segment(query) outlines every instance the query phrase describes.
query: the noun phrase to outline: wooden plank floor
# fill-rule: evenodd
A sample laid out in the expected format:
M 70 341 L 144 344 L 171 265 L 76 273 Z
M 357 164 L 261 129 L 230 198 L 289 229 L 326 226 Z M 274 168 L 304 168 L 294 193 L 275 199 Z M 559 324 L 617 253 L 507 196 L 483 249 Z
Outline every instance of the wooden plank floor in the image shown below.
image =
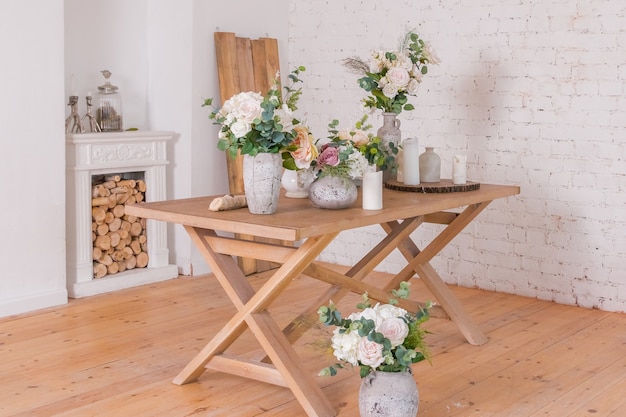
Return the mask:
M 178 386 L 171 383 L 172 379 L 235 311 L 216 281 L 209 276 L 183 278 L 71 301 L 68 305 L 0 319 L 0 416 L 128 416 L 293 417 L 306 416 L 288 389 L 214 372 L 205 372 L 196 383 Z M 422 362 L 413 366 L 420 393 L 419 416 L 515 416 L 519 417 L 572 416 L 626 416 L 626 315 L 578 308 L 509 295 L 452 287 L 453 291 L 491 339 L 485 346 L 469 346 L 451 322 L 432 318 L 425 326 L 433 332 L 428 339 L 432 348 L 432 365 Z M 360 381 L 357 371 L 344 371 L 335 377 L 317 379 L 340 417 L 358 417 L 357 398 Z M 307 298 L 326 285 L 301 276 L 293 282 L 271 313 L 284 325 L 307 303 Z M 328 337 L 328 329 L 312 330 L 295 346 L 310 372 L 315 373 L 332 361 L 316 343 Z M 418 280 L 413 280 L 412 299 L 429 299 L 429 295 Z M 352 312 L 358 297 L 352 294 L 337 304 L 343 312 Z M 255 342 L 251 335 L 246 335 L 243 341 L 232 347 L 234 351 L 247 349 Z M 386 280 L 388 275 L 375 273 L 367 279 Z M 265 278 L 261 275 L 249 278 L 256 286 Z

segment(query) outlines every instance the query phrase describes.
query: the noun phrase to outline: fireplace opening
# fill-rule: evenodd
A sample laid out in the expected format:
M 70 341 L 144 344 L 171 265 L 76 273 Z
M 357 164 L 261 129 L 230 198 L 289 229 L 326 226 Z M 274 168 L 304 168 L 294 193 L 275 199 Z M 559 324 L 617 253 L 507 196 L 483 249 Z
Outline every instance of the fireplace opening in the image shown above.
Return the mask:
M 93 277 L 97 279 L 137 268 L 146 268 L 149 262 L 147 229 L 145 219 L 125 214 L 125 206 L 145 201 L 145 194 L 147 189 L 144 172 L 132 172 L 126 173 L 92 175 L 91 201 L 92 221 L 92 241 Z

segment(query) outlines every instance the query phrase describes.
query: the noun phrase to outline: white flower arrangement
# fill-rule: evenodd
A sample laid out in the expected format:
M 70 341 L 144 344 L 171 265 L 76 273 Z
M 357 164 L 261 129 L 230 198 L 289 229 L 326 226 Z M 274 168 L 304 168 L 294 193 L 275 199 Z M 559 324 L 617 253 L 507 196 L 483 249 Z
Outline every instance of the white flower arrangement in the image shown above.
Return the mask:
M 411 313 L 395 305 L 398 301 L 390 300 L 389 304 L 379 304 L 371 306 L 368 296 L 364 294 L 362 303 L 356 305 L 361 311 L 353 313 L 344 319 L 332 302 L 327 306 L 322 306 L 318 311 L 320 321 L 326 325 L 336 325 L 330 342 L 334 357 L 342 362 L 329 366 L 320 372 L 321 376 L 335 375 L 338 369 L 346 366 L 360 366 L 360 376 L 364 377 L 374 370 L 386 372 L 401 372 L 407 370 L 412 364 L 430 358 L 424 339 L 427 332 L 420 325 L 429 319 L 428 311 L 430 304 L 416 313 Z M 409 282 L 403 282 L 398 290 L 394 290 L 393 295 L 402 298 L 408 297 Z

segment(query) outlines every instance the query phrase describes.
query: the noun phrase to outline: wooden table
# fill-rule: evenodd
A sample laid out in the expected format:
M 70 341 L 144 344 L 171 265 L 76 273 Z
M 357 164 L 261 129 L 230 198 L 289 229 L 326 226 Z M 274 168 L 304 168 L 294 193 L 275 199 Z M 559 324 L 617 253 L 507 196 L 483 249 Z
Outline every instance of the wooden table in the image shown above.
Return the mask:
M 218 212 L 208 211 L 209 204 L 216 196 L 147 203 L 127 207 L 127 214 L 183 225 L 238 311 L 176 377 L 173 382 L 180 385 L 196 380 L 207 368 L 289 388 L 309 416 L 336 416 L 335 411 L 312 376 L 304 369 L 292 345 L 306 330 L 294 324 L 303 322 L 302 318 L 316 317 L 317 309 L 331 298 L 336 301 L 351 291 L 360 294 L 367 292 L 371 299 L 388 302 L 390 290 L 417 274 L 436 298 L 437 308 L 431 313 L 435 316 L 450 317 L 470 344 L 481 345 L 489 340 L 462 307 L 429 262 L 483 210 L 495 199 L 519 194 L 519 187 L 482 184 L 478 190 L 444 194 L 428 194 L 384 189 L 384 209 L 376 211 L 362 210 L 360 197 L 352 208 L 334 211 L 314 208 L 308 199 L 290 199 L 281 197 L 277 212 L 272 215 L 253 215 L 246 209 Z M 378 224 L 386 231 L 385 238 L 343 275 L 315 261 L 318 256 L 341 231 Z M 326 292 L 313 297 L 310 307 L 282 330 L 267 310 L 293 279 L 302 274 L 332 284 Z M 407 260 L 407 265 L 387 284 L 380 288 L 361 280 L 394 250 L 398 249 Z M 240 256 L 272 262 L 280 265 L 260 288 L 254 290 L 232 256 Z M 263 351 L 246 358 L 229 355 L 226 351 L 247 328 L 251 329 Z M 425 221 L 447 225 L 427 246 L 419 249 L 409 235 Z M 401 299 L 401 307 L 417 311 L 419 302 Z M 260 239 L 253 241 L 236 239 L 236 235 L 251 235 Z M 284 245 L 276 244 L 276 240 L 285 241 Z

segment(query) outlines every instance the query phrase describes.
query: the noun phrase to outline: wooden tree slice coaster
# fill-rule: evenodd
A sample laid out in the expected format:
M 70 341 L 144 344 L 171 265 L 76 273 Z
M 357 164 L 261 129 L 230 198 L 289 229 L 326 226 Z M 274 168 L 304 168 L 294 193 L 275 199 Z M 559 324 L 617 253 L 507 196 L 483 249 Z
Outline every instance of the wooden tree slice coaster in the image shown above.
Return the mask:
M 393 190 L 410 192 L 433 193 L 441 193 L 464 192 L 478 190 L 480 187 L 480 183 L 468 181 L 466 184 L 455 184 L 449 179 L 441 179 L 441 181 L 436 183 L 421 183 L 417 185 L 407 185 L 396 180 L 390 179 L 385 181 L 385 187 Z

